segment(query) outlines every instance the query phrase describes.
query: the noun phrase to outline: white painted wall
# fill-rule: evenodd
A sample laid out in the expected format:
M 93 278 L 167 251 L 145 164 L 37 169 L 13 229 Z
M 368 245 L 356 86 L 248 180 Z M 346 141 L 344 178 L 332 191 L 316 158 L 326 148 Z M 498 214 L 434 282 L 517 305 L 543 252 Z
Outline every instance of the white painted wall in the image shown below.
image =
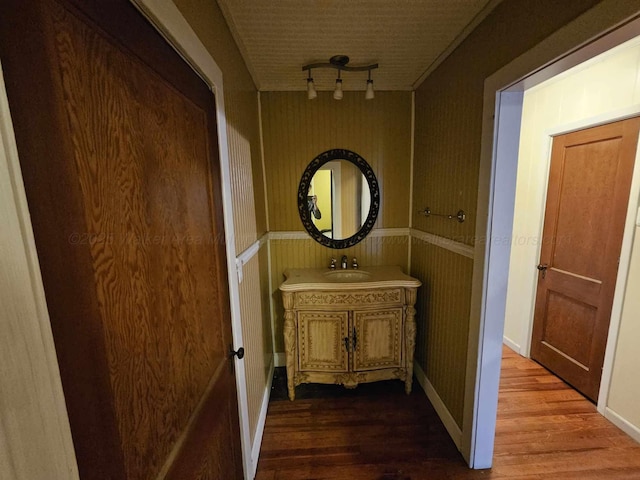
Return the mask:
M 538 263 L 548 175 L 551 139 L 550 135 L 594 125 L 640 113 L 640 38 L 636 38 L 530 89 L 525 92 L 519 154 L 515 211 L 504 335 L 504 342 L 527 357 L 529 353 L 537 274 L 535 267 Z M 624 288 L 615 294 L 619 304 L 612 314 L 613 338 L 609 338 L 610 351 L 606 355 L 613 363 L 609 400 L 600 393 L 607 406 L 633 425 L 640 426 L 640 376 L 631 368 L 640 364 L 640 352 L 632 342 L 640 338 L 640 307 L 637 296 L 629 292 L 640 290 L 640 267 L 627 265 L 629 252 L 633 248 L 635 264 L 640 256 L 640 239 L 634 237 L 634 228 L 629 226 L 630 220 L 625 235 L 627 242 L 627 262 L 622 263 L 618 283 Z M 638 203 L 637 179 L 631 195 L 629 219 L 634 218 Z M 616 338 L 617 328 L 618 324 L 622 335 Z M 603 374 L 603 384 L 606 384 L 606 370 Z
M 621 322 L 616 348 L 610 388 L 605 416 L 611 420 L 640 442 L 640 376 L 637 371 L 640 364 L 640 350 L 638 346 L 640 339 L 640 279 L 640 227 L 635 227 L 635 237 L 623 306 Z

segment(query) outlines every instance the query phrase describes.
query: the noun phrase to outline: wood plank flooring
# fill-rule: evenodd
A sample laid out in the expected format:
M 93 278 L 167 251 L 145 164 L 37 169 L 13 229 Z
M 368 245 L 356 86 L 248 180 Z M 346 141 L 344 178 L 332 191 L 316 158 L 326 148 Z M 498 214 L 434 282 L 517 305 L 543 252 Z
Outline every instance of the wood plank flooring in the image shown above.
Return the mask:
M 494 462 L 492 470 L 474 471 L 467 467 L 419 385 L 415 384 L 412 395 L 405 396 L 402 382 L 393 381 L 362 385 L 353 391 L 330 385 L 303 385 L 297 388 L 297 399 L 292 403 L 286 397 L 283 375 L 276 379 L 269 407 L 256 480 L 420 480 L 424 479 L 461 480 L 471 479 L 564 480 L 640 480 L 640 445 L 598 414 L 594 405 L 539 365 L 504 348 Z

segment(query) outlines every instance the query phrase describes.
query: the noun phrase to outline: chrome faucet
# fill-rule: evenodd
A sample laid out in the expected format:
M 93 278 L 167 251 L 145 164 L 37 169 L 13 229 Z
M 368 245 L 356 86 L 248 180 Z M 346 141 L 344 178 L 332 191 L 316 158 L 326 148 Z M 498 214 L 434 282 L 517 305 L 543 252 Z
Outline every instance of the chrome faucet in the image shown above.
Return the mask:
M 343 269 L 347 269 L 348 267 L 348 263 L 347 256 L 345 255 L 343 255 L 341 261 L 341 268 Z

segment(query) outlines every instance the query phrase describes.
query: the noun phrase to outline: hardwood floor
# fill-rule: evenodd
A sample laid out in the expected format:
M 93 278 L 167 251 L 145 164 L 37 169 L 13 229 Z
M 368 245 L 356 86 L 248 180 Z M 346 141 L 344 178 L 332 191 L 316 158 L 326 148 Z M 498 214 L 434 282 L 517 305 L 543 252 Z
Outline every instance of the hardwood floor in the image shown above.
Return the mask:
M 363 385 L 354 390 L 328 385 L 302 385 L 296 388 L 297 399 L 292 403 L 287 399 L 282 376 L 276 378 L 268 412 L 256 480 L 420 480 L 424 479 L 463 480 L 469 479 L 566 480 L 623 480 L 640 479 L 640 445 L 598 414 L 594 405 L 536 363 L 521 357 L 504 348 L 494 462 L 492 470 L 475 471 L 468 468 L 418 384 L 410 396 L 405 395 L 402 382 L 392 381 Z

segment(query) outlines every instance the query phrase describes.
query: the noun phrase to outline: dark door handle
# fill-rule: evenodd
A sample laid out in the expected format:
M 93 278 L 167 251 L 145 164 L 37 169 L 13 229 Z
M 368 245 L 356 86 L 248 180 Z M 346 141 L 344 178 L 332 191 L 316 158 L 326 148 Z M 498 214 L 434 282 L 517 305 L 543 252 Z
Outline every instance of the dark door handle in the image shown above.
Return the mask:
M 544 279 L 546 275 L 546 272 L 548 268 L 548 265 L 546 264 L 540 264 L 536 267 L 541 273 L 542 271 L 542 279 Z
M 242 359 L 244 357 L 245 351 L 243 347 L 240 347 L 237 351 L 231 350 L 229 356 L 229 358 L 234 358 L 232 357 L 237 356 L 238 359 Z
M 349 350 L 349 346 L 350 342 L 349 341 L 349 337 L 344 337 L 344 341 L 345 349 L 348 353 Z

